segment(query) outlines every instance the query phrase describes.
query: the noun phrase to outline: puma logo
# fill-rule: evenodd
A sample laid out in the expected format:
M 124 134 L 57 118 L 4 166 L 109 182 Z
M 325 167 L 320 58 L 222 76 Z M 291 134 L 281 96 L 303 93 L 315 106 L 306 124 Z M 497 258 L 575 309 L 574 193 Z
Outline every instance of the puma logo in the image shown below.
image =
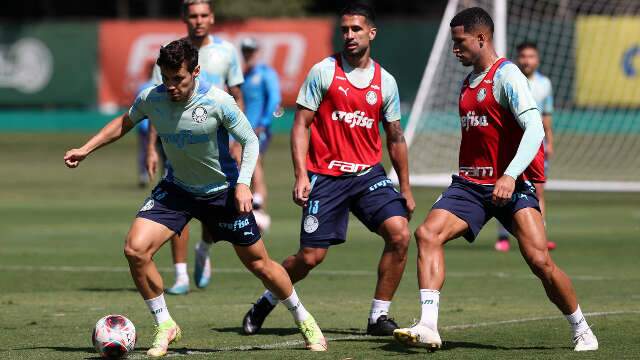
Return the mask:
M 347 91 L 348 93 L 349 88 L 346 88 L 346 89 L 341 86 L 339 86 L 338 89 L 339 90 L 343 92 L 345 96 L 348 96 Z
M 246 230 L 244 233 L 245 237 L 247 235 L 252 235 L 253 237 L 253 234 L 254 236 L 253 231 L 247 232 Z

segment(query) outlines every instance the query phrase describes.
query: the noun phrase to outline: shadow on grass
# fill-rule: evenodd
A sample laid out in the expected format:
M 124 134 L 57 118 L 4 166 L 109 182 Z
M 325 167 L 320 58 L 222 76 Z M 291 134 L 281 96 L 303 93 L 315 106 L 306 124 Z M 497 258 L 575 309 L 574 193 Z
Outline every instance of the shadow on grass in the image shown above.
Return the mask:
M 300 332 L 297 328 L 292 326 L 288 328 L 262 328 L 257 335 L 265 335 L 288 336 L 299 334 Z M 322 328 L 323 334 L 327 337 L 331 337 L 331 335 L 365 335 L 362 329 L 351 328 L 351 329 Z M 232 333 L 239 334 L 245 336 L 242 327 L 228 327 L 224 328 L 211 328 L 211 331 L 223 333 Z
M 536 350 L 550 350 L 571 349 L 567 347 L 537 346 L 516 346 L 514 347 L 498 346 L 490 344 L 484 344 L 471 342 L 453 341 L 445 341 L 442 346 L 443 347 L 437 351 L 447 351 L 457 349 L 497 350 L 504 351 Z M 380 350 L 406 354 L 412 354 L 423 353 L 429 351 L 425 348 L 411 347 L 407 347 L 393 340 L 381 339 L 365 339 L 356 341 L 386 342 L 386 344 L 379 347 Z
M 94 292 L 136 292 L 139 291 L 135 288 L 80 288 L 79 291 Z

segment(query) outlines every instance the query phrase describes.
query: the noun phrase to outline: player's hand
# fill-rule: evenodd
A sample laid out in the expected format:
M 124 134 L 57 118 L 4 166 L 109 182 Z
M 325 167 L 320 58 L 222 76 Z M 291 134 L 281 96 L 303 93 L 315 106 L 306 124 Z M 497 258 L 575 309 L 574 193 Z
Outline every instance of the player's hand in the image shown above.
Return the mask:
M 238 210 L 241 215 L 245 215 L 249 214 L 252 210 L 252 194 L 250 188 L 245 184 L 237 183 L 235 190 L 235 194 L 236 206 Z
M 499 206 L 504 206 L 510 202 L 515 188 L 515 179 L 508 175 L 504 175 L 496 181 L 492 195 L 492 201 L 494 205 Z
M 88 156 L 88 152 L 86 150 L 80 149 L 71 149 L 65 153 L 64 160 L 66 166 L 70 168 L 76 168 L 82 160 L 83 160 Z
M 411 220 L 412 215 L 416 207 L 416 204 L 413 196 L 411 191 L 404 191 L 406 192 L 402 192 L 402 196 L 404 197 L 406 201 L 406 205 L 408 212 L 407 216 L 408 220 Z
M 158 168 L 159 158 L 158 152 L 154 149 L 151 149 L 147 151 L 146 161 L 145 159 L 146 170 L 148 174 L 151 181 L 153 181 Z
M 546 143 L 544 148 L 545 152 L 545 157 L 549 159 L 550 159 L 553 157 L 554 153 L 554 148 L 552 143 L 551 142 L 547 142 L 549 143 Z
M 308 200 L 311 187 L 310 182 L 308 176 L 304 175 L 297 178 L 294 185 L 293 194 L 293 200 L 296 204 L 300 206 L 304 206 Z

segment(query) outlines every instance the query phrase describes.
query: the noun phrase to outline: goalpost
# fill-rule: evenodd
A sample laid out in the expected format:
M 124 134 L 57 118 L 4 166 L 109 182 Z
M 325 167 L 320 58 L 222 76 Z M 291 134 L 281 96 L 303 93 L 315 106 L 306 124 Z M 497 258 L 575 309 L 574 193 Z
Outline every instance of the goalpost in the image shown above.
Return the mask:
M 449 0 L 412 108 L 406 130 L 406 137 L 409 147 L 411 184 L 421 186 L 447 186 L 457 169 L 460 129 L 458 110 L 458 99 L 461 82 L 471 69 L 463 67 L 452 54 L 449 22 L 456 13 L 467 7 L 479 6 L 491 13 L 495 24 L 494 39 L 498 55 L 516 59 L 515 47 L 524 40 L 537 43 L 541 62 L 539 71 L 551 79 L 554 95 L 554 155 L 550 162 L 547 188 L 555 190 L 606 191 L 640 191 L 640 0 Z M 391 178 L 397 181 L 397 175 L 392 171 Z

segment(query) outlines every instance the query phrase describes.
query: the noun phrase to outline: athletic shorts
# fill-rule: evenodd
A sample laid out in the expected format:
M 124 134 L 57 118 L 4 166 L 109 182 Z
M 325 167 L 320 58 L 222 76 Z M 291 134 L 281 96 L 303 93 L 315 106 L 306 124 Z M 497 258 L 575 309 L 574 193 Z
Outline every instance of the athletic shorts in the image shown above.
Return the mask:
M 198 197 L 168 181 L 163 180 L 154 188 L 150 197 L 146 199 L 144 204 L 138 213 L 137 217 L 148 219 L 165 226 L 179 235 L 188 222 L 195 217 L 209 230 L 215 241 L 225 240 L 235 245 L 246 246 L 252 245 L 261 238 L 253 213 L 246 215 L 239 214 L 235 205 L 234 188 L 227 189 L 207 197 Z
M 466 222 L 470 229 L 463 235 L 468 242 L 473 242 L 484 225 L 493 217 L 500 221 L 508 231 L 512 233 L 512 226 L 513 214 L 524 208 L 533 208 L 540 211 L 538 200 L 534 186 L 529 181 L 517 181 L 514 193 L 510 202 L 502 207 L 497 206 L 492 203 L 493 186 L 475 184 L 454 174 L 452 183 L 446 191 L 441 195 L 432 208 L 447 210 Z
M 393 186 L 392 182 L 388 179 L 382 166 L 377 164 L 368 171 L 360 175 L 338 176 L 330 176 L 309 172 L 311 188 L 307 205 L 303 208 L 300 239 L 301 247 L 324 248 L 345 242 L 350 211 L 371 231 L 377 232 L 381 224 L 387 219 L 394 216 L 407 216 L 406 201 Z

